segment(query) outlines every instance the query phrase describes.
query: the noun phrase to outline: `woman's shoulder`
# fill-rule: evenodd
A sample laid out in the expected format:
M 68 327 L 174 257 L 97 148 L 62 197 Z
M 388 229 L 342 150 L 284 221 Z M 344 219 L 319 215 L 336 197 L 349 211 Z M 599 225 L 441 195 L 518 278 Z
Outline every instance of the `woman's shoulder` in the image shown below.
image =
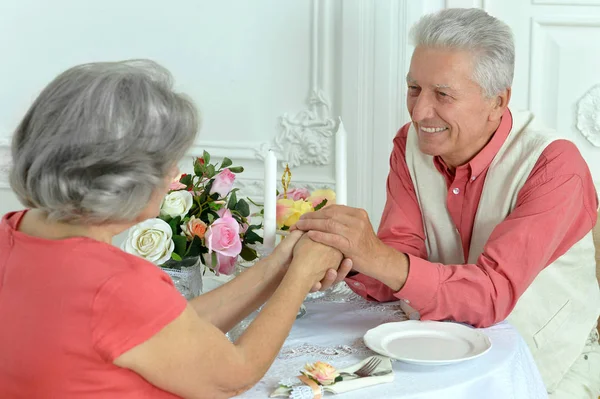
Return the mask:
M 128 253 L 113 245 L 93 240 L 86 240 L 78 243 L 73 249 L 73 254 L 79 259 L 79 255 L 87 259 L 86 263 L 94 263 L 105 268 L 110 268 L 113 272 L 132 272 L 156 275 L 161 275 L 165 273 L 156 265 L 142 258 Z

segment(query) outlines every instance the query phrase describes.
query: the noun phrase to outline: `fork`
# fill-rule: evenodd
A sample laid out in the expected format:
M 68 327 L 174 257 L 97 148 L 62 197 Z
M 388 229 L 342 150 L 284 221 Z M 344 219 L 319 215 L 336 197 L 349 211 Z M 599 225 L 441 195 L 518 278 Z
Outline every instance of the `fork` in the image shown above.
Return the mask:
M 362 377 L 366 377 L 371 376 L 371 373 L 378 367 L 382 360 L 379 358 L 374 357 L 371 359 L 359 369 L 352 373 L 346 372 L 341 372 L 340 375 L 353 376 Z

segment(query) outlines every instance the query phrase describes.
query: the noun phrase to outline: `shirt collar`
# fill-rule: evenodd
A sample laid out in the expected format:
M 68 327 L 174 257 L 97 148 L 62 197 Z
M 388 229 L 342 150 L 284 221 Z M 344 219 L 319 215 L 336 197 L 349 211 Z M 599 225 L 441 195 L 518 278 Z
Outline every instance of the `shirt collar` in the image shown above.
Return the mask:
M 504 143 L 512 128 L 513 122 L 512 115 L 508 107 L 502 116 L 500 124 L 490 140 L 482 150 L 470 161 L 466 164 L 460 166 L 456 169 L 470 168 L 470 176 L 477 176 L 483 172 L 490 164 Z M 445 174 L 454 175 L 456 172 L 451 171 L 440 156 L 434 156 L 434 164 L 440 173 Z

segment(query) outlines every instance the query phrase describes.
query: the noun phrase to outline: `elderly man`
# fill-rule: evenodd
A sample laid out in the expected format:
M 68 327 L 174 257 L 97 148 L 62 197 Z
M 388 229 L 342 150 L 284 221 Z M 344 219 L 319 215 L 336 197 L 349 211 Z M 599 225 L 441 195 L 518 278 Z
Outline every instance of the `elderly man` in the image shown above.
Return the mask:
M 600 294 L 595 274 L 594 249 L 591 232 L 597 216 L 598 201 L 589 169 L 574 144 L 549 131 L 534 129 L 531 115 L 508 110 L 514 67 L 514 45 L 510 27 L 479 9 L 448 9 L 422 18 L 412 30 L 415 47 L 407 79 L 407 103 L 412 122 L 402 127 L 395 137 L 387 186 L 387 201 L 377 236 L 374 232 L 364 210 L 335 206 L 304 215 L 296 225 L 313 239 L 337 248 L 353 261 L 353 270 L 346 280 L 355 292 L 370 300 L 385 301 L 398 300 L 421 320 L 453 320 L 483 327 L 508 319 L 527 341 L 552 398 L 596 398 L 600 392 L 600 350 L 596 327 L 600 306 Z M 337 280 L 346 277 L 340 268 Z

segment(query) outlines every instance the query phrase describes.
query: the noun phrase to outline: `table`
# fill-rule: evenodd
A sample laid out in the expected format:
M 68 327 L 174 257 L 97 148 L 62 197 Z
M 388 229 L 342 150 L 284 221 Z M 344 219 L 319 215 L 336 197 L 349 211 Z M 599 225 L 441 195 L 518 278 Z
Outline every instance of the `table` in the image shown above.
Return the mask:
M 527 399 L 548 398 L 543 382 L 527 346 L 514 327 L 504 322 L 481 330 L 490 337 L 492 344 L 490 351 L 478 358 L 453 365 L 439 366 L 420 366 L 394 361 L 395 379 L 393 383 L 378 385 L 335 396 L 341 399 L 386 398 L 421 399 L 481 398 L 492 399 Z M 353 364 L 374 353 L 365 346 L 362 338 L 366 331 L 382 323 L 407 320 L 397 303 L 380 304 L 368 302 L 352 293 L 330 299 L 326 297 L 305 302 L 307 314 L 296 321 L 290 334 L 272 367 L 258 384 L 238 398 L 266 398 L 277 386 L 280 380 L 296 376 L 305 363 L 320 360 L 326 361 L 339 368 Z M 326 397 L 334 397 L 327 392 Z

